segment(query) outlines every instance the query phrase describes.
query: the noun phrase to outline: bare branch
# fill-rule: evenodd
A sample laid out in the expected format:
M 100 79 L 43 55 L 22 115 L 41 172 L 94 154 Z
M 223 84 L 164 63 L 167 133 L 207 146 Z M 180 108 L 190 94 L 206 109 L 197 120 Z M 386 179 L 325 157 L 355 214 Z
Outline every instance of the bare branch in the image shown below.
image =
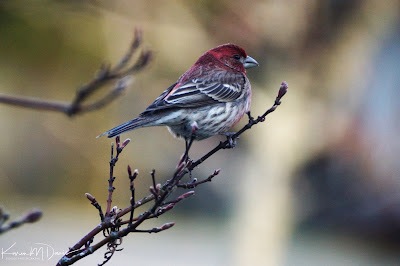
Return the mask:
M 172 223 L 167 223 L 160 227 L 156 227 L 148 230 L 139 230 L 137 229 L 132 232 L 136 232 L 153 233 L 157 233 L 168 229 L 175 225 L 175 223 L 171 222 Z
M 101 221 L 104 221 L 104 215 L 102 209 L 100 205 L 95 198 L 96 197 L 94 197 L 89 193 L 85 193 L 86 197 L 90 200 L 92 205 L 99 211 L 99 214 Z
M 142 70 L 150 61 L 152 57 L 151 51 L 145 50 L 141 51 L 138 58 L 135 62 L 131 63 L 134 54 L 138 53 L 138 50 L 142 43 L 142 33 L 138 28 L 135 32 L 135 36 L 127 52 L 116 66 L 112 68 L 108 64 L 103 64 L 93 79 L 86 84 L 82 85 L 77 91 L 73 101 L 69 102 L 42 99 L 33 97 L 11 95 L 0 93 L 0 103 L 22 107 L 38 110 L 60 112 L 65 114 L 71 117 L 80 114 L 100 109 L 106 106 L 120 96 L 125 89 L 131 85 L 132 81 L 130 74 Z M 92 102 L 86 102 L 89 96 L 104 86 L 116 80 L 115 86 L 104 97 Z
M 238 137 L 253 126 L 261 122 L 265 121 L 266 116 L 276 110 L 276 109 L 281 103 L 281 99 L 286 93 L 288 89 L 288 84 L 283 81 L 278 92 L 278 96 L 276 98 L 272 107 L 267 110 L 264 114 L 255 119 L 251 115 L 248 111 L 249 122 L 235 134 L 229 137 L 231 139 L 225 140 L 227 141 L 222 142 L 209 152 L 199 159 L 193 162 L 187 170 L 192 171 L 195 167 L 199 165 L 207 159 L 218 151 L 222 149 L 227 149 L 232 148 L 231 144 L 233 140 L 238 139 Z
M 131 207 L 129 223 L 129 226 L 131 226 L 134 218 L 133 217 L 134 213 L 135 199 L 135 192 L 134 181 L 139 173 L 137 169 L 136 168 L 134 172 L 133 175 L 130 167 L 128 164 L 128 174 L 130 181 L 131 199 L 130 198 Z M 128 141 L 127 143 L 129 143 Z
M 4 226 L 5 222 L 9 219 L 9 214 L 2 208 L 0 208 L 0 234 L 2 234 L 10 230 L 21 226 L 24 224 L 29 223 L 34 223 L 41 219 L 42 214 L 42 210 L 33 210 L 28 213 L 22 218 L 21 219 L 10 222 Z
M 122 242 L 123 237 L 131 233 L 157 233 L 168 229 L 172 227 L 175 223 L 167 223 L 160 227 L 155 227 L 151 229 L 137 229 L 146 220 L 158 217 L 173 209 L 177 203 L 195 194 L 195 191 L 189 191 L 170 201 L 165 201 L 171 196 L 173 191 L 177 188 L 192 189 L 200 185 L 211 181 L 214 177 L 220 173 L 219 169 L 215 170 L 209 177 L 201 181 L 194 178 L 192 182 L 181 184 L 180 182 L 185 175 L 192 172 L 194 168 L 202 163 L 209 158 L 219 150 L 233 148 L 232 143 L 242 134 L 253 126 L 261 122 L 264 122 L 267 115 L 274 111 L 281 104 L 281 99 L 286 93 L 288 88 L 287 84 L 283 81 L 273 106 L 267 110 L 264 114 L 255 119 L 248 112 L 249 122 L 241 129 L 237 133 L 230 135 L 226 141 L 222 142 L 209 152 L 196 161 L 192 161 L 186 156 L 189 145 L 187 145 L 185 152 L 179 162 L 173 175 L 162 185 L 156 182 L 155 170 L 151 171 L 152 183 L 149 190 L 151 194 L 135 202 L 135 196 L 134 179 L 139 175 L 136 169 L 133 174 L 129 165 L 128 172 L 130 183 L 131 197 L 129 206 L 121 210 L 116 207 L 111 208 L 112 194 L 114 190 L 113 183 L 115 179 L 113 175 L 113 170 L 118 160 L 118 157 L 122 150 L 129 142 L 129 140 L 124 141 L 121 146 L 119 137 L 116 138 L 116 157 L 114 157 L 114 145 L 112 145 L 110 167 L 109 187 L 106 213 L 99 226 L 97 226 L 72 247 L 69 252 L 62 257 L 57 265 L 69 265 L 93 253 L 106 244 L 108 250 L 104 255 L 105 259 L 101 265 L 107 263 L 118 249 Z M 134 210 L 146 204 L 149 206 L 147 210 L 134 217 Z M 103 231 L 104 238 L 95 244 L 92 243 L 95 235 Z M 94 197 L 89 194 L 86 194 L 89 200 L 98 204 Z M 130 212 L 130 218 L 122 221 L 122 217 Z M 121 227 L 126 224 L 129 225 L 124 228 Z M 101 210 L 101 206 L 95 207 Z
M 188 189 L 192 189 L 202 184 L 207 182 L 211 182 L 213 177 L 214 177 L 220 173 L 220 169 L 216 169 L 213 174 L 211 174 L 208 178 L 198 182 L 197 181 L 196 179 L 193 179 L 193 182 L 182 184 L 178 184 L 177 187 L 182 188 Z

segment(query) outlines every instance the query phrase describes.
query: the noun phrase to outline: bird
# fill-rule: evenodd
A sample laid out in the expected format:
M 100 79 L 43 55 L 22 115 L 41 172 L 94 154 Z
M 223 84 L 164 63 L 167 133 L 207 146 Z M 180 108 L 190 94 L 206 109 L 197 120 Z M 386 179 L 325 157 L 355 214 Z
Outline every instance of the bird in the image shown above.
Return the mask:
M 258 62 L 246 54 L 245 50 L 239 46 L 231 43 L 227 43 L 211 49 L 201 55 L 191 68 L 184 73 L 177 81 L 166 90 L 136 118 L 113 128 L 96 137 L 107 135 L 109 139 L 125 132 L 145 127 L 162 126 L 167 126 L 171 134 L 176 137 L 185 139 L 186 154 L 194 140 L 199 141 L 220 134 L 229 137 L 232 133 L 228 131 L 250 110 L 251 98 L 251 86 L 246 74 L 246 69 L 258 66 Z

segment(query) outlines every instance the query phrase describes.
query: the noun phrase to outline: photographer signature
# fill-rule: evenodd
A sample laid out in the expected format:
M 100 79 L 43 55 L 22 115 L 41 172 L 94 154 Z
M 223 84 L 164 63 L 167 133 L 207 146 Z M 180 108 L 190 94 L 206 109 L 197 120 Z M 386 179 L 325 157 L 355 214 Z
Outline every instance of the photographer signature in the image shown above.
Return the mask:
M 55 256 L 61 256 L 65 255 L 68 251 L 56 251 L 51 245 L 43 243 L 33 243 L 29 249 L 25 250 L 21 250 L 16 248 L 17 242 L 15 242 L 7 248 L 1 248 L 1 259 L 10 260 L 49 260 Z

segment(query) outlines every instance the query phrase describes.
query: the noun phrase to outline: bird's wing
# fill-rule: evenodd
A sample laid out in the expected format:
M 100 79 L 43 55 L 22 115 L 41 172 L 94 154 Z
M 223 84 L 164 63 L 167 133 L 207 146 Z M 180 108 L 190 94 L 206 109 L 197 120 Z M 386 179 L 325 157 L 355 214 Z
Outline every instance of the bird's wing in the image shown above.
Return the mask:
M 244 88 L 245 80 L 244 74 L 234 78 L 230 77 L 229 79 L 216 81 L 204 81 L 199 78 L 195 78 L 183 84 L 176 83 L 161 94 L 142 114 L 171 108 L 180 107 L 186 108 L 204 106 L 215 103 L 230 102 L 240 97 Z

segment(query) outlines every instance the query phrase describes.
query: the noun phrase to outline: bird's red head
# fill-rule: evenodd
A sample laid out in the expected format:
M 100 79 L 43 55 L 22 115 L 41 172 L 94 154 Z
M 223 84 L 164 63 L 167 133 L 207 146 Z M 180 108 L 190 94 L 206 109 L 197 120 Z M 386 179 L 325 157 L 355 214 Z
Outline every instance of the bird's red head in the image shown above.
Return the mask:
M 208 51 L 201 57 L 199 59 L 197 63 L 199 63 L 204 60 L 209 61 L 210 55 L 219 62 L 231 69 L 233 69 L 245 73 L 245 69 L 251 67 L 258 66 L 258 63 L 252 58 L 247 55 L 244 49 L 234 44 L 224 44 L 212 49 Z

